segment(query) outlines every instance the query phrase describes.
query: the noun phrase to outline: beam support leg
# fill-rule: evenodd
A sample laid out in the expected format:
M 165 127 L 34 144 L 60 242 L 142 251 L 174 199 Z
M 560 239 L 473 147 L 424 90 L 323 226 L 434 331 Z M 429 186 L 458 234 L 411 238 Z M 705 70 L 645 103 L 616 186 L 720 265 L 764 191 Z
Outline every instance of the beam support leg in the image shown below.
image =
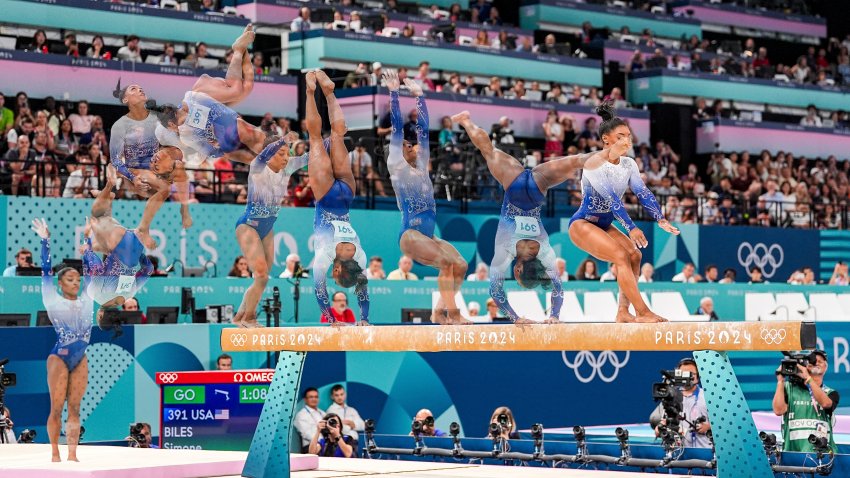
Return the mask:
M 306 352 L 281 352 L 272 382 L 269 387 L 261 415 L 249 451 L 242 475 L 251 478 L 290 478 L 290 460 L 292 425 L 294 410 L 298 400 L 298 393 Z M 296 452 L 300 452 L 300 442 L 295 444 Z
M 717 478 L 773 478 L 774 475 L 760 440 L 748 404 L 726 353 L 711 351 L 696 351 L 694 356 L 698 366 L 701 383 L 703 387 L 711 424 L 717 460 Z

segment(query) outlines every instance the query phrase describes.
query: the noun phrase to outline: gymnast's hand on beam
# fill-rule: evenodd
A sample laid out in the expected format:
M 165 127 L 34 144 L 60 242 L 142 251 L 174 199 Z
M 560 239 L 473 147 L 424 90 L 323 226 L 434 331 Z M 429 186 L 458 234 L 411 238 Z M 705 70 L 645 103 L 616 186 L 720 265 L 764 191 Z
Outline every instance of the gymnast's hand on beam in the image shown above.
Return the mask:
M 658 226 L 662 228 L 666 232 L 676 235 L 680 235 L 680 230 L 674 226 L 666 219 L 662 219 L 658 221 Z
M 535 321 L 528 319 L 524 317 L 520 317 L 514 321 L 515 326 L 516 325 L 523 330 L 528 326 L 536 323 Z
M 370 322 L 368 320 L 362 319 L 358 321 L 356 325 L 359 326 L 371 326 Z

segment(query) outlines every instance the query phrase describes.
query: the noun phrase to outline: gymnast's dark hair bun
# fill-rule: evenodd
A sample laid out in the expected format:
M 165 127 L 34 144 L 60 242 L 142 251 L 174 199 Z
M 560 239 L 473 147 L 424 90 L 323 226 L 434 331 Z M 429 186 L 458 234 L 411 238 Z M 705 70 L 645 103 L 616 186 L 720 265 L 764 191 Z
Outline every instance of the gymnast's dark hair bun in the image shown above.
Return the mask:
M 600 116 L 603 121 L 608 121 L 616 117 L 616 109 L 613 101 L 609 99 L 604 101 L 598 105 L 595 109 L 596 114 Z

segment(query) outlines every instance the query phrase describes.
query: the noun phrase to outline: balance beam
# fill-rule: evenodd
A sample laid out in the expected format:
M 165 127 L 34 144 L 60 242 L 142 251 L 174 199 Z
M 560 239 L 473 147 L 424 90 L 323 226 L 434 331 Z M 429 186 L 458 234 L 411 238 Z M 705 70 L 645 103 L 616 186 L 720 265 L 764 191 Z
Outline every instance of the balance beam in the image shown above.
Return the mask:
M 221 331 L 221 348 L 226 352 L 267 351 L 315 352 L 320 351 L 372 351 L 391 352 L 406 351 L 429 352 L 480 351 L 579 351 L 583 350 L 676 351 L 710 350 L 715 351 L 772 351 L 813 349 L 816 345 L 815 323 L 792 321 L 779 322 L 686 322 L 655 324 L 591 323 L 534 324 L 522 327 L 511 325 L 440 326 L 432 325 L 405 326 L 333 327 L 328 326 L 261 328 L 249 329 L 229 328 Z

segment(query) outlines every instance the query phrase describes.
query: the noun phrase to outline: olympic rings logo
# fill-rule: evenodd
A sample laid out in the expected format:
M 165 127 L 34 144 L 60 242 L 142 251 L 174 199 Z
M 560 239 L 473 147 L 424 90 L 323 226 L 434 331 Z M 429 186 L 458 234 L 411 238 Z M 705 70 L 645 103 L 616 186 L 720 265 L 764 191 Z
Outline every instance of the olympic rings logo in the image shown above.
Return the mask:
M 775 329 L 763 328 L 760 334 L 761 338 L 768 344 L 779 344 L 783 342 L 787 335 L 786 329 Z
M 176 382 L 178 378 L 178 373 L 167 372 L 165 373 L 160 373 L 159 376 L 159 380 L 164 383 L 172 383 Z
M 588 383 L 592 381 L 597 377 L 606 383 L 610 383 L 616 380 L 620 370 L 628 363 L 631 353 L 627 350 L 621 359 L 614 351 L 603 351 L 596 355 L 592 352 L 588 351 L 579 351 L 571 363 L 566 351 L 562 351 L 562 358 L 566 366 L 574 371 L 576 378 L 583 383 Z M 610 369 L 610 373 L 605 372 Z
M 752 265 L 759 266 L 765 278 L 771 278 L 782 264 L 784 260 L 784 252 L 782 247 L 778 244 L 772 244 L 768 246 L 763 243 L 759 243 L 752 245 L 748 242 L 744 242 L 739 245 L 737 256 L 738 255 L 739 264 L 749 271 Z
M 242 347 L 246 344 L 247 340 L 247 334 L 232 334 L 230 337 L 231 344 L 237 347 Z

